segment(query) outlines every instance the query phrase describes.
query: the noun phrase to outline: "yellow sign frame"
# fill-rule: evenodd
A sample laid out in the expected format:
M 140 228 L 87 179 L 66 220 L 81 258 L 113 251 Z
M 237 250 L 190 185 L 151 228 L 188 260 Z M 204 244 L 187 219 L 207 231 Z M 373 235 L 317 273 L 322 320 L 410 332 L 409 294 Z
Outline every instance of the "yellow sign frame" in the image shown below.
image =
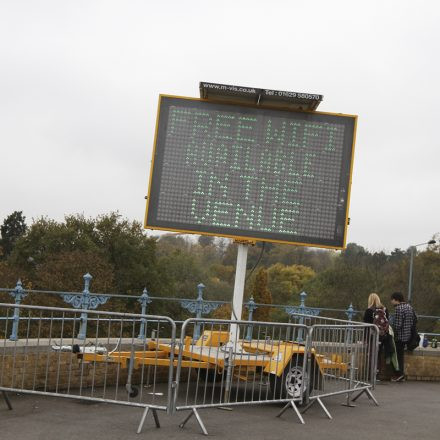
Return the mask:
M 275 108 L 267 105 L 255 105 L 222 101 L 217 103 L 224 104 L 239 105 L 243 107 L 278 110 L 287 111 L 293 113 L 318 114 L 353 118 L 354 122 L 353 133 L 352 151 L 349 176 L 349 180 L 347 188 L 347 201 L 345 217 L 344 230 L 343 246 L 332 246 L 312 243 L 296 242 L 272 239 L 248 236 L 243 236 L 230 234 L 212 233 L 201 231 L 189 230 L 174 228 L 170 228 L 148 225 L 147 222 L 151 189 L 154 167 L 154 160 L 156 152 L 157 140 L 159 125 L 161 104 L 162 98 L 168 98 L 206 102 L 213 103 L 217 102 L 211 99 L 206 99 L 173 95 L 161 94 L 159 96 L 152 156 L 150 171 L 148 192 L 144 222 L 144 229 L 158 230 L 181 233 L 212 236 L 228 238 L 241 241 L 262 241 L 276 243 L 310 247 L 316 247 L 320 248 L 342 250 L 346 248 L 347 232 L 349 221 L 349 208 L 351 197 L 352 176 L 353 172 L 358 115 L 329 112 L 311 111 L 293 111 L 290 109 Z

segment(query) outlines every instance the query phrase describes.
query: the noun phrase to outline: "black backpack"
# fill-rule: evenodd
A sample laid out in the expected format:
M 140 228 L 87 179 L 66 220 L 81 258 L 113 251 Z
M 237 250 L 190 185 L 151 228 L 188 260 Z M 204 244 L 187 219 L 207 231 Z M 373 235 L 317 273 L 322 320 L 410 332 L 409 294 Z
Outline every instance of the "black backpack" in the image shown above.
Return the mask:
M 406 347 L 408 351 L 412 351 L 416 349 L 419 346 L 421 338 L 420 337 L 417 330 L 417 317 L 414 311 L 413 312 L 413 323 L 411 329 L 411 333 L 410 340 L 407 342 Z

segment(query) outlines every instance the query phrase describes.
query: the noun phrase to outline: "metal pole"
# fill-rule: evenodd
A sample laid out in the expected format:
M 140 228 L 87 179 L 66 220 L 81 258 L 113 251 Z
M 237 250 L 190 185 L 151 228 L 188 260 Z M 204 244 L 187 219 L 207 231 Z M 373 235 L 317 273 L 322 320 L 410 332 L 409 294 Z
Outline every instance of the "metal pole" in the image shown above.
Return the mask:
M 251 297 L 246 307 L 247 307 L 249 312 L 248 315 L 248 321 L 252 321 L 253 319 L 253 314 L 254 310 L 258 308 L 255 303 L 253 296 L 251 296 Z M 250 325 L 247 327 L 247 331 L 245 339 L 248 341 L 252 341 L 253 325 Z
M 197 286 L 198 292 L 198 296 L 196 302 L 197 303 L 196 310 L 196 318 L 200 319 L 201 317 L 202 319 L 203 305 L 203 290 L 206 286 L 201 283 L 200 282 Z M 193 337 L 194 341 L 198 341 L 200 339 L 201 333 L 201 325 L 198 321 L 196 324 L 194 328 L 194 333 Z
M 142 315 L 146 315 L 147 307 L 152 301 L 149 296 L 146 288 L 144 288 L 143 292 L 138 301 L 141 305 L 141 310 Z M 141 322 L 140 329 L 138 337 L 138 339 L 145 340 L 146 338 L 146 325 L 147 321 L 146 318 L 141 318 Z
M 237 260 L 232 307 L 231 321 L 241 320 L 242 312 L 246 270 L 248 249 L 248 245 L 239 243 L 238 246 Z M 239 326 L 236 324 L 231 324 L 230 331 L 229 342 L 235 345 L 239 338 Z
M 90 292 L 89 290 L 90 282 L 93 278 L 91 274 L 87 273 L 83 276 L 84 282 L 84 289 L 82 293 L 82 310 L 89 310 L 90 298 Z M 87 332 L 87 325 L 88 315 L 86 311 L 81 314 L 81 322 L 80 329 L 79 333 L 77 337 L 80 340 L 85 340 Z
M 410 249 L 410 263 L 409 272 L 408 291 L 408 303 L 411 303 L 412 295 L 412 289 L 413 269 L 413 264 L 414 256 L 415 246 L 411 246 Z
M 299 308 L 301 316 L 300 316 L 299 323 L 300 325 L 304 325 L 304 316 L 302 316 L 305 312 L 306 310 L 305 304 L 305 300 L 307 296 L 306 291 L 305 293 L 304 291 L 300 293 L 300 303 Z M 303 330 L 301 327 L 298 332 L 298 337 L 297 339 L 299 343 L 303 342 Z
M 14 313 L 12 326 L 12 330 L 11 334 L 9 338 L 12 341 L 18 341 L 18 330 L 20 318 L 20 310 L 18 307 L 14 309 Z M 9 294 L 15 298 L 15 304 L 20 305 L 22 300 L 27 296 L 27 294 L 22 287 L 22 283 L 20 279 L 19 279 L 14 290 Z
M 348 318 L 349 321 L 353 321 L 354 311 L 354 309 L 352 304 L 351 302 L 345 313 Z

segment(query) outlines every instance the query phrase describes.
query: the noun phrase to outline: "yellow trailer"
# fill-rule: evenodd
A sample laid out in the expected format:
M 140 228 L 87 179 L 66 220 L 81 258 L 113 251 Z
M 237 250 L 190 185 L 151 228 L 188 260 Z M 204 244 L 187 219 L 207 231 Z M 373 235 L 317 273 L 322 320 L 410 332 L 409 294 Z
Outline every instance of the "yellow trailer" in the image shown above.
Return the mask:
M 305 387 L 314 388 L 319 388 L 322 383 L 322 376 L 327 373 L 342 375 L 346 374 L 348 365 L 344 360 L 342 355 L 333 354 L 329 357 L 317 353 L 315 349 L 311 350 L 311 366 L 309 376 L 304 371 L 305 346 L 297 342 L 250 340 L 240 340 L 238 344 L 240 351 L 232 352 L 232 348 L 228 348 L 229 332 L 223 331 L 205 331 L 195 344 L 191 337 L 186 337 L 181 347 L 173 345 L 170 341 L 151 339 L 146 342 L 147 350 L 137 351 L 114 351 L 104 354 L 86 352 L 76 354 L 85 362 L 98 362 L 119 363 L 121 368 L 138 369 L 144 365 L 170 367 L 171 362 L 176 368 L 181 357 L 180 368 L 198 369 L 198 376 L 207 381 L 214 381 L 217 375 L 222 375 L 226 368 L 232 363 L 232 376 L 245 381 L 255 378 L 256 373 L 267 376 L 272 387 L 278 387 L 283 397 L 294 398 L 300 397 Z M 138 393 L 134 386 L 130 388 L 132 397 Z

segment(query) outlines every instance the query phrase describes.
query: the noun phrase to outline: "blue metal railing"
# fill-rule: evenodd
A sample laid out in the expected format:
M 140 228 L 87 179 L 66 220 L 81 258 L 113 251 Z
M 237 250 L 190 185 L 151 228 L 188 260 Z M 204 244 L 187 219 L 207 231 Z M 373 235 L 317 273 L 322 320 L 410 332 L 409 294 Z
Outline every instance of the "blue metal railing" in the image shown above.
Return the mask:
M 19 279 L 14 289 L 0 288 L 0 292 L 5 292 L 14 298 L 15 304 L 20 305 L 29 294 L 52 294 L 58 296 L 75 309 L 81 310 L 81 315 L 78 319 L 80 324 L 77 338 L 83 340 L 87 338 L 87 329 L 88 315 L 87 311 L 96 309 L 113 298 L 128 300 L 135 300 L 140 306 L 142 315 L 147 314 L 147 310 L 151 303 L 157 301 L 173 301 L 178 303 L 180 307 L 199 318 L 212 312 L 222 305 L 231 304 L 229 301 L 207 300 L 202 297 L 205 286 L 201 283 L 197 285 L 197 297 L 193 299 L 150 296 L 146 287 L 140 296 L 117 294 L 90 293 L 90 286 L 93 277 L 88 273 L 83 276 L 84 282 L 84 288 L 82 292 L 70 292 L 24 289 Z M 253 315 L 256 308 L 267 307 L 274 308 L 282 311 L 291 319 L 296 319 L 299 324 L 304 324 L 307 317 L 317 317 L 323 312 L 331 312 L 345 315 L 350 322 L 363 312 L 354 309 L 352 303 L 346 309 L 310 307 L 306 305 L 307 292 L 301 292 L 299 306 L 255 303 L 253 296 L 244 305 L 248 312 L 248 321 L 253 321 Z M 12 317 L 0 317 L 0 320 L 12 320 L 12 328 L 9 338 L 12 342 L 17 340 L 20 320 L 20 310 L 17 306 Z M 141 317 L 138 338 L 142 340 L 146 338 L 146 319 Z M 195 326 L 193 337 L 197 341 L 200 337 L 200 324 Z M 245 339 L 252 339 L 253 326 L 249 325 L 246 332 Z M 417 316 L 423 319 L 440 320 L 440 316 L 424 315 Z M 303 335 L 299 335 L 300 340 Z

